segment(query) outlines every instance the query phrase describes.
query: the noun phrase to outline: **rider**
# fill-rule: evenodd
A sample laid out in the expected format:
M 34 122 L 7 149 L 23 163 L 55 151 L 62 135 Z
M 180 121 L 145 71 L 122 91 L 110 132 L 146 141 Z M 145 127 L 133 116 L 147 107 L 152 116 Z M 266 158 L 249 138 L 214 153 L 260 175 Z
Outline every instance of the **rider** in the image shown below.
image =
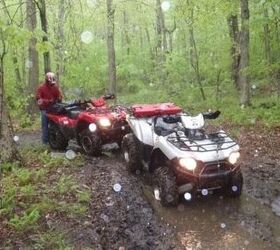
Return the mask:
M 43 144 L 47 144 L 48 142 L 48 119 L 46 115 L 46 112 L 51 105 L 62 100 L 62 95 L 60 90 L 56 83 L 56 77 L 54 73 L 52 72 L 47 72 L 45 75 L 45 82 L 39 86 L 36 92 L 36 99 L 39 107 L 41 111 L 42 136 L 42 140 Z

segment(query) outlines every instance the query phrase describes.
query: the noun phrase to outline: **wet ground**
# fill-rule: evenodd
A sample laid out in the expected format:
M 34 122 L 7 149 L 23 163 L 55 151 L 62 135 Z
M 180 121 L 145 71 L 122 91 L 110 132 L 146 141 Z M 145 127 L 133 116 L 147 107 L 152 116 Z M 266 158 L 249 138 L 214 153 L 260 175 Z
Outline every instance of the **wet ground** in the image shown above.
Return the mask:
M 128 173 L 117 147 L 106 147 L 104 156 L 97 158 L 87 158 L 87 163 L 76 176 L 88 186 L 92 192 L 91 214 L 87 222 L 82 222 L 69 236 L 77 248 L 88 247 L 95 249 L 280 249 L 280 217 L 278 216 L 280 204 L 280 169 L 279 154 L 280 134 L 278 130 L 272 132 L 273 136 L 262 137 L 262 133 L 258 134 L 248 131 L 241 131 L 239 138 L 242 150 L 243 159 L 242 163 L 244 178 L 244 191 L 240 199 L 225 198 L 222 194 L 202 196 L 190 201 L 182 201 L 177 208 L 164 208 L 154 199 L 153 191 L 148 178 L 141 176 L 133 176 Z M 31 140 L 34 145 L 39 141 L 38 134 L 31 133 L 22 135 L 22 142 Z

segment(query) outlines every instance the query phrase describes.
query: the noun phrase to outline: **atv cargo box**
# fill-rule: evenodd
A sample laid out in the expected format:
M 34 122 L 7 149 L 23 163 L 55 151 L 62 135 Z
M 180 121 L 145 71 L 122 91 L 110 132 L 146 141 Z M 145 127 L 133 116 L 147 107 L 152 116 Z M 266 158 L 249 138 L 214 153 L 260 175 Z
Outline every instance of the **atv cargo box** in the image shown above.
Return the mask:
M 132 108 L 133 115 L 138 118 L 144 117 L 148 117 L 162 115 L 170 115 L 179 113 L 183 110 L 181 108 L 172 103 L 162 103 L 158 104 L 149 104 L 133 105 Z

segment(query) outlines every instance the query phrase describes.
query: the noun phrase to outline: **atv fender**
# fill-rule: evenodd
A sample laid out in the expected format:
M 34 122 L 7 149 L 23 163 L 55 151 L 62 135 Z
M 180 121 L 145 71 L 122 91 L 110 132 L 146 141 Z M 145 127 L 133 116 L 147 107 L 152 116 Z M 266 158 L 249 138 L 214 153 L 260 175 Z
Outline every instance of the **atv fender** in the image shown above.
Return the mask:
M 164 154 L 159 148 L 154 148 L 151 154 L 149 165 L 149 172 L 154 172 L 155 169 L 162 165 L 165 165 L 166 161 L 168 161 L 168 159 Z
M 152 146 L 154 145 L 153 140 L 153 132 L 151 118 L 143 118 L 139 119 L 132 119 L 128 120 L 130 126 L 133 131 L 134 134 L 141 143 Z

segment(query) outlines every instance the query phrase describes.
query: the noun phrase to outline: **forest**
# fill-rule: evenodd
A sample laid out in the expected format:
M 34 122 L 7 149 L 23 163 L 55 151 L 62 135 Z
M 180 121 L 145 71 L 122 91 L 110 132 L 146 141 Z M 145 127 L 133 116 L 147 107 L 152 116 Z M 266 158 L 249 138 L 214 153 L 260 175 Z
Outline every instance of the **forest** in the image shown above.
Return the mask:
M 32 248 L 41 249 L 200 249 L 207 247 L 211 249 L 260 249 L 280 247 L 279 228 L 279 213 L 280 203 L 280 155 L 277 149 L 280 145 L 280 0 L 67 0 L 0 0 L 0 196 L 0 249 Z M 36 90 L 49 71 L 55 73 L 64 101 L 83 100 L 108 94 L 115 94 L 114 104 L 129 106 L 136 103 L 175 103 L 192 115 L 209 110 L 221 110 L 221 116 L 213 125 L 229 131 L 243 149 L 242 163 L 244 167 L 244 192 L 239 205 L 216 198 L 207 204 L 203 201 L 184 207 L 183 211 L 175 210 L 170 214 L 151 201 L 140 180 L 127 174 L 118 150 L 109 148 L 105 156 L 90 159 L 77 152 L 77 158 L 71 161 L 40 144 L 40 114 L 35 96 Z M 187 228 L 176 221 L 176 211 L 182 216 L 189 214 L 202 220 L 198 229 L 194 219 Z M 118 196 L 106 183 L 114 184 L 119 182 L 127 192 Z M 214 215 L 215 219 L 206 220 L 204 212 L 193 212 L 200 206 Z M 213 240 L 206 232 L 206 226 L 213 227 L 219 238 Z M 238 209 L 236 218 L 225 224 L 227 210 L 235 214 Z M 244 232 L 237 236 L 238 230 L 232 225 L 235 219 Z M 216 204 L 221 215 L 212 210 Z

